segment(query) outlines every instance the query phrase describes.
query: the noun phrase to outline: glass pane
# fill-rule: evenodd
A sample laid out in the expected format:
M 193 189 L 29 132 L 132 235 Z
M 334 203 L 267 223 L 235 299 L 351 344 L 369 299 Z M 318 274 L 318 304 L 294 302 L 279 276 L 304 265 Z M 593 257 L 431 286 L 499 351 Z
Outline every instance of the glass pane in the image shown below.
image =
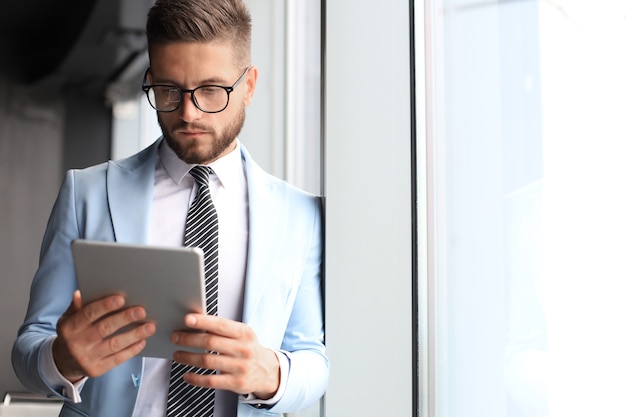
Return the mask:
M 432 236 L 429 242 L 433 291 L 430 301 L 434 326 L 429 334 L 432 352 L 431 414 L 437 417 L 571 417 L 624 415 L 623 395 L 626 390 L 626 332 L 622 331 L 626 308 L 626 266 L 623 261 L 626 251 L 626 199 L 623 192 L 626 175 L 626 2 L 619 0 L 497 1 L 439 0 L 432 2 L 432 94 L 431 202 Z

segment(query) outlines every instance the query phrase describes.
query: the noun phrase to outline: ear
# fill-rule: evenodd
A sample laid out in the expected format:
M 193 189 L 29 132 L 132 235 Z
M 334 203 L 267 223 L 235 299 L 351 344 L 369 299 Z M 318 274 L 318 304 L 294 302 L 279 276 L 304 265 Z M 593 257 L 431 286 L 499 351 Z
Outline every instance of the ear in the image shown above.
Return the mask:
M 151 67 L 148 67 L 144 75 L 144 82 L 143 84 L 147 85 L 151 85 L 152 83 L 152 78 Z
M 248 70 L 244 84 L 246 88 L 246 91 L 244 99 L 244 105 L 247 107 L 251 102 L 255 91 L 258 74 L 258 70 L 256 66 L 251 66 Z

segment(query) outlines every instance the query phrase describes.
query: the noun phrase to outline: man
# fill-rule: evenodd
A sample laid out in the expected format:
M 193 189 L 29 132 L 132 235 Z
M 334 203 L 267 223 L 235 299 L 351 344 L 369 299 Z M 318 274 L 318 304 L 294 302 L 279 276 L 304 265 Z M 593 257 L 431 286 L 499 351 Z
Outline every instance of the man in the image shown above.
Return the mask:
M 51 215 L 43 242 L 39 268 L 34 278 L 27 315 L 15 341 L 12 358 L 16 374 L 28 389 L 65 398 L 61 416 L 127 416 L 206 415 L 220 417 L 276 415 L 312 405 L 325 391 L 329 367 L 324 348 L 321 300 L 321 212 L 319 199 L 298 190 L 260 170 L 237 138 L 255 89 L 258 70 L 250 64 L 250 16 L 242 0 L 158 0 L 148 14 L 147 31 L 150 65 L 143 85 L 151 105 L 156 109 L 164 136 L 138 154 L 127 159 L 67 173 Z M 185 245 L 185 222 L 200 194 L 195 165 L 204 166 L 218 220 L 218 315 L 187 314 L 184 321 L 193 332 L 174 332 L 171 340 L 180 347 L 171 360 L 140 357 L 146 339 L 155 333 L 155 324 L 144 321 L 147 312 L 140 306 L 127 306 L 123 297 L 115 294 L 84 305 L 75 279 L 70 248 L 72 240 L 83 239 L 177 246 Z M 202 405 L 203 412 L 178 413 L 170 409 L 171 385 L 188 389 L 199 387 L 202 394 L 213 393 L 184 407 Z M 170 370 L 179 364 L 197 367 L 181 376 Z M 143 323 L 132 330 L 110 337 L 113 333 L 131 323 Z M 186 346 L 205 349 L 212 353 L 202 354 L 185 351 Z

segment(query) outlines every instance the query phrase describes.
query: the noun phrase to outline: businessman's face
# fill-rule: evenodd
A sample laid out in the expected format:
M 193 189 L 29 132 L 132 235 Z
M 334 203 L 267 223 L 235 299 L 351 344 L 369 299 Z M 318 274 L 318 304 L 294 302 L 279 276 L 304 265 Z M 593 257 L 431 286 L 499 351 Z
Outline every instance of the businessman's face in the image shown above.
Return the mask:
M 232 87 L 241 75 L 241 80 L 228 96 L 228 104 L 224 110 L 216 113 L 208 113 L 199 109 L 194 102 L 190 93 L 184 93 L 177 109 L 170 112 L 157 112 L 158 118 L 165 139 L 181 160 L 191 164 L 207 164 L 235 149 L 235 139 L 242 129 L 245 117 L 245 108 L 251 101 L 256 82 L 257 72 L 255 67 L 249 68 L 247 72 L 235 64 L 232 48 L 226 43 L 217 43 L 181 42 L 153 46 L 150 52 L 151 68 L 147 79 L 148 84 L 173 86 L 183 90 L 192 90 L 205 85 Z M 204 110 L 215 111 L 222 107 L 210 108 L 211 94 L 222 94 L 225 101 L 226 94 L 223 89 L 202 89 L 195 92 L 197 101 Z M 165 88 L 165 94 L 176 102 L 180 97 L 175 89 L 170 92 Z

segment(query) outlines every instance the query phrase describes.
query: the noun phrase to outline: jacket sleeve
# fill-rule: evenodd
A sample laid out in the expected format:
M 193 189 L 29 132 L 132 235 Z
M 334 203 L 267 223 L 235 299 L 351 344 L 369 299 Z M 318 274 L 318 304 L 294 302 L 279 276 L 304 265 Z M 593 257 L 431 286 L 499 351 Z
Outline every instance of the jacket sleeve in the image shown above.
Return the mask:
M 12 353 L 12 363 L 17 376 L 24 386 L 33 391 L 51 395 L 60 395 L 43 380 L 39 364 L 43 346 L 45 342 L 56 335 L 56 325 L 58 319 L 70 305 L 73 291 L 77 288 L 71 253 L 71 241 L 79 237 L 74 191 L 74 172 L 68 171 L 52 210 L 42 244 L 38 269 L 33 279 L 30 292 L 30 299 L 25 319 L 18 331 L 18 335 L 14 343 Z
M 285 333 L 281 349 L 287 356 L 289 360 L 289 374 L 284 394 L 280 401 L 270 409 L 273 412 L 281 413 L 306 408 L 314 404 L 326 391 L 329 369 L 329 363 L 325 353 L 324 338 L 323 306 L 322 299 L 323 290 L 322 285 L 323 233 L 321 202 L 319 198 L 314 198 L 313 220 L 308 222 L 309 229 L 307 250 L 304 257 L 300 281 L 292 311 Z
M 80 170 L 71 170 L 67 172 L 49 218 L 40 253 L 39 266 L 31 284 L 30 299 L 24 322 L 20 327 L 12 350 L 12 363 L 16 374 L 25 387 L 36 392 L 53 395 L 61 395 L 45 382 L 42 372 L 42 348 L 46 341 L 55 336 L 57 321 L 70 305 L 73 293 L 77 288 L 71 248 L 72 240 L 79 239 L 114 240 L 114 234 L 107 202 L 107 163 Z

